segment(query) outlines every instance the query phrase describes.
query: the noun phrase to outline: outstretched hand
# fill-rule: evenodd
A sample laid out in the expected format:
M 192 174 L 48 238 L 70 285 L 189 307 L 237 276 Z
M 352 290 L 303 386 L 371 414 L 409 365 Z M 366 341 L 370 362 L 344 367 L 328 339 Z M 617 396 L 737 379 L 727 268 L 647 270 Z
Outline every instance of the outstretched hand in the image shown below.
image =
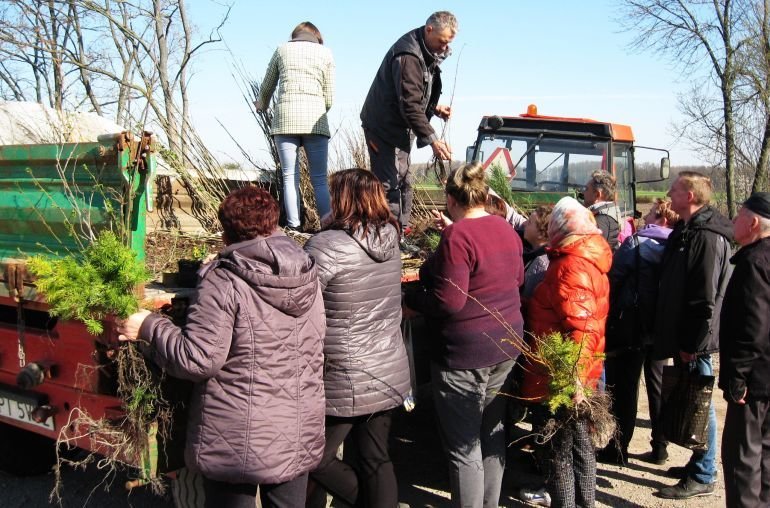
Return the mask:
M 577 379 L 577 384 L 575 392 L 572 399 L 576 408 L 586 401 L 585 393 L 583 387 L 582 383 Z
M 452 112 L 451 107 L 446 105 L 437 105 L 435 108 L 435 112 L 437 116 L 444 120 L 448 120 L 451 116 Z
M 433 222 L 434 227 L 441 231 L 454 222 L 446 215 L 442 213 L 435 209 L 431 209 L 430 211 Z
M 441 160 L 451 160 L 452 154 L 451 147 L 445 142 L 441 140 L 436 140 L 431 143 L 431 147 L 433 151 L 435 157 Z
M 131 315 L 125 319 L 120 319 L 116 320 L 118 334 L 118 339 L 121 341 L 134 341 L 138 340 L 139 331 L 144 321 L 151 313 L 149 310 L 141 310 L 140 311 Z

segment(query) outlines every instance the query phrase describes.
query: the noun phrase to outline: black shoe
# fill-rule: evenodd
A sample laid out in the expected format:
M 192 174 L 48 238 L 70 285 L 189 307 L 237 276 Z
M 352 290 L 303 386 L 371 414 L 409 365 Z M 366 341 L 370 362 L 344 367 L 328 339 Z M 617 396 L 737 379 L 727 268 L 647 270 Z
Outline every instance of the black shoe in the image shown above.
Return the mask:
M 415 256 L 420 253 L 420 248 L 408 241 L 404 239 L 400 240 L 399 248 L 402 256 L 411 257 Z
M 597 462 L 621 466 L 626 466 L 628 462 L 628 454 L 622 450 L 615 448 L 611 442 L 610 446 L 598 451 L 596 455 Z
M 644 461 L 658 465 L 662 465 L 666 462 L 668 458 L 668 454 L 666 445 L 655 444 L 650 452 L 644 454 L 641 458 Z
M 688 499 L 694 497 L 708 496 L 714 494 L 714 483 L 706 484 L 699 483 L 689 477 L 681 480 L 679 483 L 673 486 L 665 487 L 656 493 L 657 496 L 666 499 Z

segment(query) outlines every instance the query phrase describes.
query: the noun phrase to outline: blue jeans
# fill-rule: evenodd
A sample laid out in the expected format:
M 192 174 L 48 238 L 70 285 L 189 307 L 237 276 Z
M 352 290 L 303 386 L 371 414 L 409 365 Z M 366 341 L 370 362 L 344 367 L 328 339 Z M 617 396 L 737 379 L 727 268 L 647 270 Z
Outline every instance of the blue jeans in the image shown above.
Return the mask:
M 304 147 L 308 162 L 310 178 L 314 190 L 319 218 L 330 212 L 330 197 L 328 187 L 327 167 L 328 163 L 328 137 L 321 135 L 276 135 L 275 139 L 282 171 L 284 210 L 285 208 L 288 226 L 299 227 L 301 223 L 300 218 L 299 193 L 300 183 L 299 158 L 297 156 L 297 152 L 300 146 Z
M 708 434 L 708 447 L 706 451 L 694 451 L 686 467 L 690 477 L 699 483 L 708 484 L 715 482 L 715 478 L 717 470 L 716 465 L 716 455 L 718 446 L 717 439 L 717 422 L 715 408 L 712 400 L 709 411 Z M 711 355 L 698 356 L 696 361 L 689 364 L 689 369 L 703 375 L 713 375 Z

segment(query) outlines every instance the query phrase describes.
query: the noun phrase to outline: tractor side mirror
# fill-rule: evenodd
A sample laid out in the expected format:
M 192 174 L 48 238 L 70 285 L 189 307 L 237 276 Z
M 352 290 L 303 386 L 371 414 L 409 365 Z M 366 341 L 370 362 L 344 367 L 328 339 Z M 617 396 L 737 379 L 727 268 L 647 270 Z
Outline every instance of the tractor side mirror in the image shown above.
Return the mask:
M 670 161 L 668 157 L 662 157 L 660 163 L 660 179 L 664 180 L 668 179 L 670 175 Z

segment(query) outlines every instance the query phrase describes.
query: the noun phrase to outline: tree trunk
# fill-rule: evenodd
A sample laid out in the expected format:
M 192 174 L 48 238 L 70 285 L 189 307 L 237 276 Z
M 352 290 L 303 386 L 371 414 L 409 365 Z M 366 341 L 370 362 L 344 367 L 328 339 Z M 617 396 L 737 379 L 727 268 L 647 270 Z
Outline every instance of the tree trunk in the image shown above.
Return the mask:
M 752 188 L 752 192 L 757 192 L 770 190 L 768 186 L 770 177 L 769 173 L 770 157 L 770 0 L 764 0 L 762 14 L 760 22 L 761 44 L 763 69 L 764 71 L 763 79 L 764 89 L 761 93 L 762 97 L 762 104 L 764 108 L 765 122 L 764 130 Z
M 168 41 L 166 35 L 166 28 L 163 23 L 172 21 L 166 19 L 162 10 L 162 0 L 153 0 L 154 14 L 154 21 L 158 53 L 157 68 L 161 91 L 163 95 L 164 112 L 164 116 L 161 120 L 165 125 L 166 133 L 170 151 L 180 156 L 180 147 L 181 147 L 176 107 L 174 103 L 174 91 L 169 79 L 169 56 Z M 180 157 L 180 161 L 184 160 Z
M 735 162 L 735 147 L 733 115 L 733 107 L 730 92 L 723 88 L 724 111 L 725 119 L 725 180 L 726 190 L 727 210 L 730 218 L 734 217 L 736 210 L 734 182 Z
M 83 85 L 85 93 L 93 109 L 97 114 L 102 115 L 102 110 L 101 105 L 96 97 L 92 88 L 90 72 L 88 71 L 87 62 L 84 61 L 86 57 L 86 50 L 80 23 L 80 19 L 78 11 L 74 1 L 69 0 L 69 14 L 77 45 L 77 57 L 80 62 L 79 69 L 80 80 Z
M 50 39 L 47 43 L 51 60 L 54 85 L 53 93 L 54 101 L 53 107 L 60 112 L 63 108 L 64 80 L 61 51 L 59 45 L 59 23 L 54 0 L 48 0 L 49 13 L 50 17 Z

